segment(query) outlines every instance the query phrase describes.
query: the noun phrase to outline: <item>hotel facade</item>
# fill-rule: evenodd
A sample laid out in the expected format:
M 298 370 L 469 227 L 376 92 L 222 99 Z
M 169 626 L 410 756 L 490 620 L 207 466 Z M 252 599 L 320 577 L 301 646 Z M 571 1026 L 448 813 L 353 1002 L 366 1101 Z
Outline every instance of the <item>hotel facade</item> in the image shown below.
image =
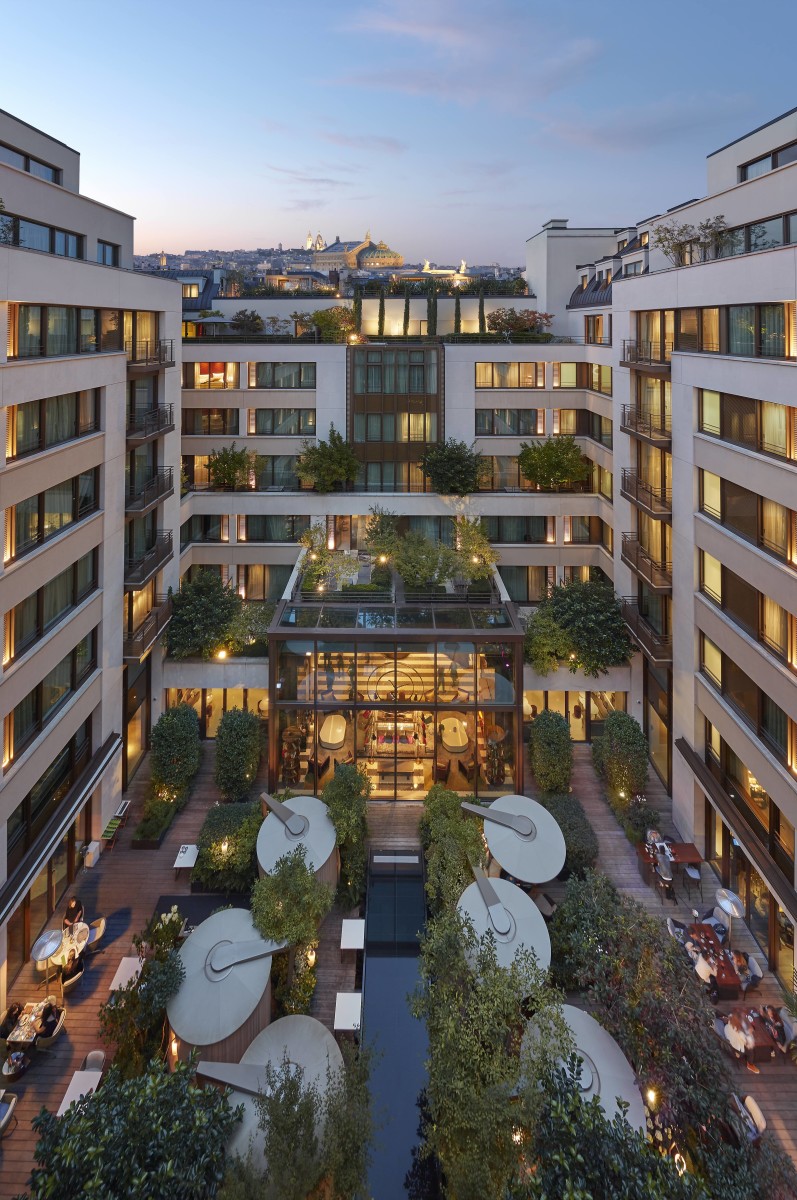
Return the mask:
M 529 299 L 490 297 L 484 307 L 531 307 L 554 314 L 551 341 L 478 339 L 478 299 L 462 298 L 460 334 L 454 335 L 454 300 L 439 299 L 436 337 L 426 337 L 426 298 L 412 298 L 408 336 L 404 337 L 404 298 L 388 298 L 380 337 L 376 299 L 364 298 L 361 344 L 325 344 L 284 334 L 232 335 L 202 324 L 199 311 L 250 308 L 289 324 L 290 311 L 333 302 L 223 298 L 210 277 L 182 272 L 178 281 L 130 273 L 131 220 L 78 196 L 70 152 L 24 126 L 0 129 L 0 143 L 64 172 L 54 181 L 0 157 L 0 191 L 8 213 L 50 225 L 49 253 L 21 244 L 0 246 L 0 320 L 8 321 L 8 358 L 0 363 L 6 454 L 1 475 L 7 551 L 0 582 L 6 639 L 0 697 L 6 747 L 0 813 L 10 881 L 24 860 L 35 875 L 5 920 L 7 973 L 13 974 L 89 838 L 96 841 L 134 771 L 159 711 L 183 700 L 196 708 L 204 737 L 213 738 L 224 710 L 244 706 L 269 721 L 269 786 L 319 792 L 340 761 L 364 765 L 377 800 L 412 800 L 437 780 L 484 798 L 524 788 L 524 727 L 545 706 L 563 713 L 576 741 L 590 742 L 613 708 L 630 711 L 646 731 L 653 768 L 672 794 L 675 822 L 745 901 L 749 924 L 772 968 L 793 988 L 794 827 L 797 822 L 797 486 L 797 328 L 797 114 L 789 114 L 709 156 L 707 197 L 636 225 L 576 229 L 552 219 L 526 245 Z M 351 555 L 352 578 L 369 579 L 363 548 L 366 519 L 376 504 L 397 514 L 403 529 L 450 541 L 458 516 L 479 517 L 501 556 L 496 576 L 486 589 L 412 599 L 397 591 L 310 597 L 301 590 L 298 537 L 312 525 L 321 526 L 327 546 Z M 522 661 L 523 618 L 554 583 L 598 572 L 613 583 L 638 650 L 631 663 L 595 680 L 562 670 L 540 678 Z M 209 663 L 165 657 L 166 590 L 200 568 L 215 570 L 249 602 L 276 605 L 264 650 Z M 36 850 L 33 791 L 49 764 L 89 721 L 91 760 L 111 738 L 110 761 L 63 829 L 67 869 L 53 864 L 63 849 Z M 586 484 L 558 493 L 534 491 L 517 469 L 521 442 L 572 433 L 590 465 Z M 58 572 L 96 551 L 95 585 L 45 631 L 42 617 L 21 654 L 15 653 L 16 610 Z M 451 437 L 477 445 L 490 467 L 481 490 L 462 499 L 432 493 L 417 464 L 426 445 Z M 352 444 L 362 468 L 352 488 L 324 496 L 300 486 L 295 463 L 306 438 L 327 437 L 331 424 Z M 42 305 L 39 336 L 57 336 L 66 304 L 95 310 L 95 349 L 52 357 L 30 338 L 29 308 Z M 48 399 L 96 388 L 98 428 L 56 446 L 46 443 Z M 47 458 L 66 482 L 95 470 L 100 508 L 81 514 L 81 483 L 74 484 L 74 518 L 55 529 L 37 465 Z M 231 492 L 210 487 L 208 455 L 233 443 L 258 455 L 247 488 Z M 728 231 L 705 248 L 686 239 L 676 266 L 657 245 L 660 225 L 697 225 L 722 215 Z M 12 412 L 38 400 L 45 432 L 28 458 L 9 448 L 29 426 Z M 36 690 L 38 714 L 15 750 L 19 705 Z M 82 237 L 83 260 L 52 253 L 60 229 Z M 72 652 L 68 693 L 53 695 L 49 675 Z M 13 858 L 13 831 L 24 817 L 28 850 Z M 119 249 L 116 263 L 95 262 L 105 242 Z M 88 675 L 82 640 L 96 630 Z M 46 868 L 47 903 L 31 890 Z M 38 525 L 24 526 L 24 513 L 36 507 Z M 53 801 L 63 819 L 73 799 Z

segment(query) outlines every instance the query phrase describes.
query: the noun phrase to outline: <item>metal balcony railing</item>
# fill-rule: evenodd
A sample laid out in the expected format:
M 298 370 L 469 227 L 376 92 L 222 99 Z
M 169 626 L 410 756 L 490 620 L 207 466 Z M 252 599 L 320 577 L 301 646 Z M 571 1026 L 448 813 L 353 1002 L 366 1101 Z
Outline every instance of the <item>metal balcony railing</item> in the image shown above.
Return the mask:
M 672 635 L 658 633 L 650 624 L 640 609 L 639 602 L 634 596 L 621 599 L 621 609 L 623 617 L 630 631 L 641 648 L 653 662 L 665 664 L 672 662 Z
M 131 365 L 142 366 L 169 366 L 174 365 L 174 352 L 173 339 L 154 339 L 148 340 L 125 341 L 125 352 Z
M 621 476 L 621 494 L 635 503 L 644 510 L 655 517 L 670 516 L 672 511 L 672 496 L 671 489 L 662 487 L 655 487 L 641 479 L 635 471 L 623 469 Z
M 627 364 L 652 366 L 664 368 L 669 365 L 671 355 L 673 348 L 673 342 L 628 340 L 624 339 L 623 344 L 622 361 Z
M 671 419 L 669 415 L 665 416 L 656 413 L 640 411 L 633 405 L 622 405 L 621 429 L 625 432 L 641 437 L 660 446 L 669 446 L 672 440 Z
M 124 577 L 124 583 L 126 588 L 140 588 L 146 582 L 173 556 L 173 539 L 171 531 L 159 531 L 153 546 L 142 555 L 134 558 L 127 558 L 125 562 Z
M 152 477 L 143 484 L 135 488 L 131 488 L 126 494 L 125 507 L 127 512 L 140 512 L 169 495 L 173 492 L 173 468 L 167 468 L 156 472 Z
M 168 404 L 142 412 L 133 413 L 128 420 L 126 435 L 128 441 L 144 440 L 155 435 L 171 431 L 174 427 L 173 404 Z
M 656 560 L 642 547 L 636 534 L 630 533 L 622 533 L 621 559 L 634 570 L 652 589 L 660 591 L 669 591 L 672 587 L 672 563 L 661 560 Z
M 152 646 L 171 618 L 172 612 L 172 599 L 167 596 L 158 596 L 155 600 L 155 605 L 136 630 L 126 636 L 123 645 L 124 658 L 139 661 Z

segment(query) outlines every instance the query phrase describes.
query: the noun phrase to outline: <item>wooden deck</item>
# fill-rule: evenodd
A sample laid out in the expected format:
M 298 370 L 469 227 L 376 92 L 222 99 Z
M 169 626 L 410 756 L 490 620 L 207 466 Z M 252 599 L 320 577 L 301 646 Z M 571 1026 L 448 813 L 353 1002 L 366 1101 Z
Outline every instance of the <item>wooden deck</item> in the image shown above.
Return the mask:
M 720 883 L 710 866 L 705 863 L 701 867 L 703 900 L 693 886 L 690 900 L 676 872 L 675 886 L 677 906 L 668 901 L 663 906 L 656 892 L 644 882 L 639 873 L 635 848 L 628 841 L 603 797 L 601 784 L 593 768 L 590 747 L 576 745 L 574 749 L 573 791 L 580 801 L 597 835 L 599 846 L 598 868 L 608 874 L 619 890 L 637 901 L 652 915 L 664 922 L 668 916 L 687 922 L 692 920 L 692 907 L 702 914 L 714 905 L 714 894 Z M 735 1066 L 729 1062 L 734 1078 L 734 1088 L 741 1095 L 753 1095 L 760 1105 L 770 1128 L 786 1152 L 797 1162 L 797 1065 L 779 1052 L 774 1060 L 760 1064 L 760 1075 L 753 1075 L 743 1064 Z M 734 948 L 752 953 L 765 971 L 764 979 L 754 998 L 755 1007 L 768 1002 L 780 1008 L 784 1002 L 784 992 L 774 974 L 766 968 L 766 959 L 744 923 L 734 919 L 732 938 Z M 660 833 L 683 840 L 672 821 L 672 803 L 657 776 L 651 770 L 646 793 L 649 801 L 661 814 Z M 565 885 L 555 884 L 545 888 L 557 898 L 563 894 Z M 718 1010 L 726 1011 L 730 1002 L 719 1002 Z

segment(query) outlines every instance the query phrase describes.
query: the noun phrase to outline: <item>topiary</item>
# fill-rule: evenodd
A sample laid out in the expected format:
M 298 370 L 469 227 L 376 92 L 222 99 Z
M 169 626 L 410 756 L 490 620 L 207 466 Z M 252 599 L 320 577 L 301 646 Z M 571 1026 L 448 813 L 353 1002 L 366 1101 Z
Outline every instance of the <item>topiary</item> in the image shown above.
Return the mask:
M 617 711 L 609 714 L 604 721 L 602 736 L 593 740 L 593 762 L 596 768 L 604 777 L 609 790 L 614 793 L 624 792 L 627 797 L 644 792 L 648 770 L 648 746 L 644 732 L 638 722 L 628 713 Z
M 543 791 L 561 793 L 568 791 L 572 770 L 572 745 L 569 726 L 565 718 L 558 713 L 545 708 L 534 720 L 531 726 L 529 748 L 530 763 L 538 785 Z
M 163 799 L 173 801 L 181 798 L 199 767 L 200 754 L 199 722 L 195 710 L 186 704 L 180 704 L 163 712 L 152 730 L 150 759 L 152 784 L 157 795 Z
M 259 719 L 255 714 L 234 707 L 224 713 L 219 724 L 216 740 L 216 750 L 215 781 L 226 800 L 241 801 L 247 797 L 255 779 L 260 762 L 261 744 L 261 728 Z

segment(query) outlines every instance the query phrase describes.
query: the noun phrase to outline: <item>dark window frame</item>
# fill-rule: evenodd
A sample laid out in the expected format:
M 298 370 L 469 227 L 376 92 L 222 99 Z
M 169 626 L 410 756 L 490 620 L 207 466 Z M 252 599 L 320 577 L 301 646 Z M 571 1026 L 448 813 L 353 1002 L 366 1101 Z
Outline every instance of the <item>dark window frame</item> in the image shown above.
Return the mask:
M 72 572 L 71 602 L 49 623 L 45 623 L 45 596 L 47 584 L 43 585 L 33 594 L 36 601 L 36 631 L 17 649 L 16 645 L 11 645 L 11 634 L 7 633 L 6 644 L 9 655 L 6 666 L 15 664 L 27 655 L 55 627 L 62 622 L 98 589 L 98 551 L 95 547 L 53 578 L 57 579 L 68 570 Z M 90 581 L 81 591 L 79 584 L 79 566 L 87 558 L 92 558 Z M 23 601 L 7 612 L 5 619 L 7 623 L 13 621 L 15 612 L 27 601 Z
M 99 625 L 92 628 L 60 661 L 53 670 L 69 659 L 69 687 L 52 707 L 44 715 L 44 687 L 46 676 L 19 703 L 25 703 L 31 695 L 35 695 L 36 719 L 19 744 L 15 743 L 14 726 L 15 714 L 19 704 L 6 715 L 4 722 L 4 771 L 11 769 L 32 743 L 62 710 L 64 705 L 75 696 L 97 668 L 97 650 Z M 92 654 L 78 671 L 78 648 L 88 638 L 92 639 Z
M 71 393 L 65 393 L 41 398 L 33 403 L 39 403 L 39 446 L 5 457 L 7 463 L 14 463 L 63 445 L 76 441 L 100 431 L 100 388 L 93 388 Z M 76 398 L 74 432 L 65 439 L 47 444 L 46 436 L 47 412 L 47 401 L 60 398 L 65 395 L 71 395 Z M 88 425 L 79 424 L 80 408 L 80 399 L 84 392 L 93 397 L 93 417 Z M 11 422 L 12 416 L 21 405 L 9 405 L 7 412 L 7 422 Z
M 99 467 L 95 467 L 72 477 L 70 481 L 72 485 L 72 519 L 69 524 L 45 536 L 44 531 L 45 498 L 46 490 L 36 495 L 38 505 L 37 522 L 37 539 L 19 552 L 15 552 L 5 559 L 5 565 L 7 566 L 19 561 L 45 544 L 75 528 L 79 523 L 100 511 Z M 80 511 L 80 476 L 90 474 L 94 475 L 93 486 L 93 503 L 91 508 L 83 512 Z M 9 507 L 15 510 L 18 505 L 13 505 Z

